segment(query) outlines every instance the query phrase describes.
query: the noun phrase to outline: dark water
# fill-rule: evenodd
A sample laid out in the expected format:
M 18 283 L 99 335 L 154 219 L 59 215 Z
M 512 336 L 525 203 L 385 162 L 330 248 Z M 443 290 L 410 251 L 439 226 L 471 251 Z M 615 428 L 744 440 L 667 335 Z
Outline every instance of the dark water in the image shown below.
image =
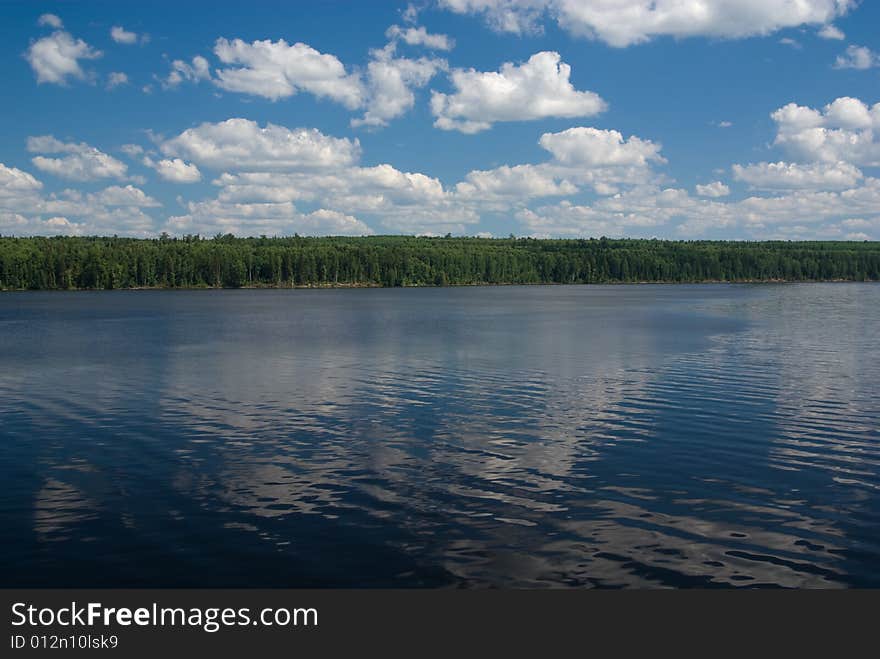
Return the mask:
M 477 586 L 554 587 L 760 586 L 811 587 L 880 586 L 880 285 L 808 285 L 545 287 L 308 291 L 29 293 L 0 295 L 0 585 L 159 586 Z

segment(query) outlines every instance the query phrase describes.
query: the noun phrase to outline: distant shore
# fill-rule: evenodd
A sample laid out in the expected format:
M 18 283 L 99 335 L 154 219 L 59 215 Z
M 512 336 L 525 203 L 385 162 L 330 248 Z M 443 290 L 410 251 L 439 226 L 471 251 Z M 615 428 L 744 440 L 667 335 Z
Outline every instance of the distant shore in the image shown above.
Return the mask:
M 880 281 L 880 242 L 831 241 L 819 242 L 674 241 L 631 239 L 561 239 L 385 236 L 337 237 L 238 238 L 228 235 L 206 239 L 196 236 L 139 239 L 112 237 L 0 237 L 0 290 L 57 290 L 256 289 L 260 288 L 293 289 L 477 286 L 552 284 L 661 284 Z

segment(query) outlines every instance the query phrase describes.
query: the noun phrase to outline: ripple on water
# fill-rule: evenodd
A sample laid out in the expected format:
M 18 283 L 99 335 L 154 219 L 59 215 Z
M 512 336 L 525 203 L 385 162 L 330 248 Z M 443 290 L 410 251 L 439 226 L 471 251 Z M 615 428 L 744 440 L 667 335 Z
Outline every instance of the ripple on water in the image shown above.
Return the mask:
M 0 349 L 0 435 L 7 449 L 0 465 L 6 487 L 0 497 L 7 527 L 7 585 L 335 585 L 585 587 L 817 587 L 880 586 L 880 403 L 875 393 L 880 363 L 867 329 L 880 321 L 880 289 L 872 285 L 816 286 L 544 287 L 426 291 L 254 291 L 252 295 L 186 293 L 0 297 L 0 313 L 8 335 Z

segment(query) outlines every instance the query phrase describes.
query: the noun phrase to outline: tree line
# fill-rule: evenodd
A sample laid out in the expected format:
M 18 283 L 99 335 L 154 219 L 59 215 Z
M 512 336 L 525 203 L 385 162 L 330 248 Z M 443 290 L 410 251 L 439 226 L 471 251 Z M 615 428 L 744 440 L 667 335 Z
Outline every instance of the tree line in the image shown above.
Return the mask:
M 164 236 L 154 239 L 110 237 L 0 237 L 0 290 L 31 289 L 36 290 L 276 286 L 427 286 L 501 284 L 647 282 L 880 280 L 880 242 L 810 242 L 680 241 L 629 239 L 561 239 L 381 236 L 363 237 L 315 237 L 237 238 L 231 235 L 174 237 Z

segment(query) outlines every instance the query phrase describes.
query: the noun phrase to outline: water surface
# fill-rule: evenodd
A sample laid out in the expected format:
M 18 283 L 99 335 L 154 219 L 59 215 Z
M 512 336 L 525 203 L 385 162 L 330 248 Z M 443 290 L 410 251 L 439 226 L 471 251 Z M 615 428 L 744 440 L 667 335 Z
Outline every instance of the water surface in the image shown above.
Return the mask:
M 0 294 L 0 586 L 233 586 L 612 587 L 759 586 L 814 587 L 880 586 L 880 351 L 880 285 L 806 284 L 802 285 L 584 286 L 348 290 L 25 293 Z

